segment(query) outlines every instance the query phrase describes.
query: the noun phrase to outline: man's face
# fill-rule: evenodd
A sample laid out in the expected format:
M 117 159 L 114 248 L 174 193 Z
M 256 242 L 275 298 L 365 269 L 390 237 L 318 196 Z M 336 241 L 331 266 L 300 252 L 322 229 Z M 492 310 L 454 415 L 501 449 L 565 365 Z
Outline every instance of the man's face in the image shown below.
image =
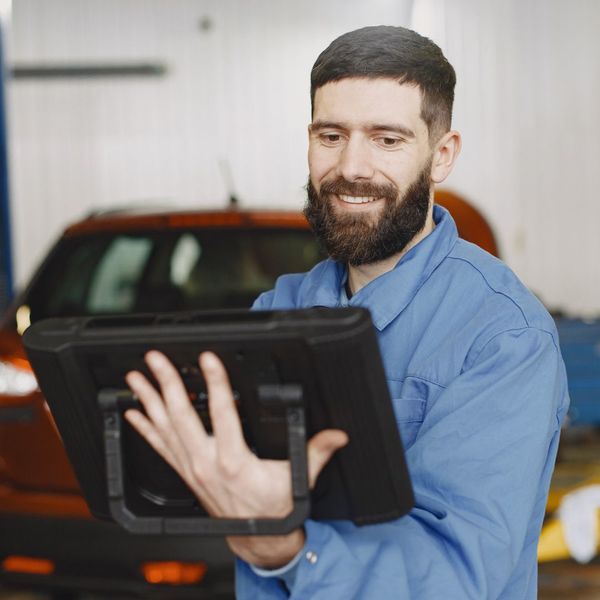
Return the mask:
M 310 127 L 308 202 L 304 212 L 332 258 L 355 265 L 376 262 L 400 252 L 424 226 L 428 215 L 431 183 L 430 178 L 432 151 L 429 145 L 428 129 L 421 117 L 421 93 L 417 87 L 401 84 L 391 79 L 365 79 L 349 78 L 323 85 L 315 93 L 313 121 Z

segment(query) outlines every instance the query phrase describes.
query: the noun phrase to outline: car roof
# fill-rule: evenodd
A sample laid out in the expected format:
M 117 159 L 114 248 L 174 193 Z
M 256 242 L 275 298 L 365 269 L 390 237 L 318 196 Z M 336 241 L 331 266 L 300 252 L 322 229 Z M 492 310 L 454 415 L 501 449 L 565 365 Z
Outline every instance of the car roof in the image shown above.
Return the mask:
M 64 232 L 65 237 L 101 232 L 128 230 L 177 229 L 190 228 L 234 228 L 238 227 L 262 229 L 275 228 L 309 229 L 305 218 L 300 211 L 265 209 L 250 210 L 246 209 L 197 210 L 183 209 L 172 210 L 150 209 L 123 209 L 100 211 L 92 213 L 82 220 L 68 226 Z

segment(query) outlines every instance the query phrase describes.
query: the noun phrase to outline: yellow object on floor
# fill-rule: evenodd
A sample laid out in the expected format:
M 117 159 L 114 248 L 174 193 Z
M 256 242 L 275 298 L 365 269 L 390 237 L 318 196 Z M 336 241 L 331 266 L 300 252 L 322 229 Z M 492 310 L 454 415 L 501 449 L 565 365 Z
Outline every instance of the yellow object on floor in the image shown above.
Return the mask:
M 552 518 L 543 526 L 538 545 L 538 562 L 543 562 L 559 560 L 570 558 L 570 554 L 565 541 L 562 528 L 562 524 L 559 519 Z

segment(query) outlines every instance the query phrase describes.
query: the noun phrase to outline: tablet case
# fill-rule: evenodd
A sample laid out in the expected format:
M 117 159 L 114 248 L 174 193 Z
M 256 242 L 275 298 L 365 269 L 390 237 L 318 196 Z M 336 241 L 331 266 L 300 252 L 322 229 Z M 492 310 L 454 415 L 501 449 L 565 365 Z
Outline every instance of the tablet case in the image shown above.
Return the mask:
M 89 507 L 96 517 L 113 519 L 134 533 L 275 534 L 291 531 L 309 516 L 315 519 L 351 519 L 357 526 L 391 520 L 406 514 L 413 505 L 412 490 L 376 339 L 368 311 L 358 308 L 315 308 L 290 311 L 219 311 L 114 317 L 86 317 L 51 319 L 33 324 L 24 335 L 25 347 L 53 415 Z M 228 370 L 247 443 L 259 457 L 291 460 L 294 509 L 285 519 L 211 519 L 181 479 L 122 417 L 123 410 L 139 404 L 125 385 L 124 376 L 129 370 L 137 369 L 153 380 L 144 362 L 144 353 L 155 348 L 169 356 L 179 371 L 201 420 L 210 432 L 206 389 L 196 360 L 200 351 L 211 350 L 219 356 Z M 342 429 L 349 434 L 350 444 L 338 451 L 322 472 L 314 490 L 308 493 L 305 441 L 316 432 L 329 427 Z

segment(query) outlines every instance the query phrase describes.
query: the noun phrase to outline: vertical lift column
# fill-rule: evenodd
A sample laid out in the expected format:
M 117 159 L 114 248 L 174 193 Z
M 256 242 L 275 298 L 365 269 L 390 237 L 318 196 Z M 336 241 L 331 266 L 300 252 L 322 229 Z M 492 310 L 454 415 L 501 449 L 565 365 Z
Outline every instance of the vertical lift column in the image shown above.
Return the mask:
M 6 76 L 5 61 L 5 51 L 7 26 L 10 15 L 11 4 L 10 0 L 0 0 L 0 312 L 6 308 L 12 297 L 13 289 L 11 228 L 9 200 L 9 179 L 5 95 L 5 80 Z

